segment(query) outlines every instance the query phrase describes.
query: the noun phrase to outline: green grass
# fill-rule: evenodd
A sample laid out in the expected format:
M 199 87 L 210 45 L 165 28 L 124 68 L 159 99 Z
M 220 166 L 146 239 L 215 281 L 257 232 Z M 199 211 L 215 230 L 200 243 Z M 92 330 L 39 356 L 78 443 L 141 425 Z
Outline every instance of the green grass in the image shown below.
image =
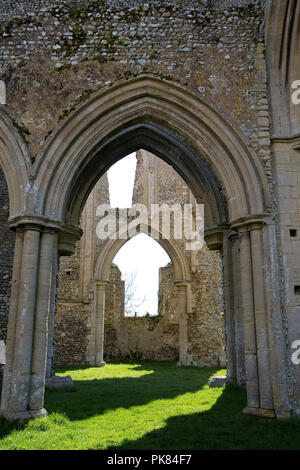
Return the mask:
M 189 368 L 179 368 L 173 363 L 143 362 L 137 363 L 108 364 L 103 368 L 59 368 L 57 372 L 63 375 L 72 375 L 75 385 L 74 389 L 67 391 L 46 391 L 45 406 L 49 414 L 48 418 L 33 420 L 23 425 L 12 424 L 0 419 L 0 449 L 99 449 L 122 450 L 128 449 L 181 450 L 206 449 L 300 449 L 300 421 L 283 422 L 246 416 L 241 413 L 246 403 L 246 391 L 236 388 L 209 389 L 207 383 L 209 378 L 216 373 L 223 374 L 225 370 Z

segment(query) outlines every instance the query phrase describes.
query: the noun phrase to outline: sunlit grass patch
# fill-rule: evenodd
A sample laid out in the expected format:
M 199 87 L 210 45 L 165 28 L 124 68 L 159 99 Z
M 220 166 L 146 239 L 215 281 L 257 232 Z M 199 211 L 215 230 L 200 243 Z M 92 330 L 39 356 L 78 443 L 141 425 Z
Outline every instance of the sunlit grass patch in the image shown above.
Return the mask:
M 31 421 L 24 425 L 17 425 L 0 420 L 0 449 L 180 449 L 210 449 L 226 448 L 230 449 L 265 448 L 299 448 L 299 425 L 295 423 L 276 423 L 245 416 L 241 412 L 246 403 L 246 395 L 244 390 L 225 387 L 211 389 L 207 384 L 210 377 L 215 374 L 223 375 L 227 372 L 223 370 L 191 368 L 178 368 L 175 363 L 144 362 L 140 363 L 108 364 L 103 368 L 85 367 L 58 368 L 58 374 L 72 376 L 75 385 L 72 390 L 50 390 L 46 392 L 45 406 L 49 413 L 48 417 Z

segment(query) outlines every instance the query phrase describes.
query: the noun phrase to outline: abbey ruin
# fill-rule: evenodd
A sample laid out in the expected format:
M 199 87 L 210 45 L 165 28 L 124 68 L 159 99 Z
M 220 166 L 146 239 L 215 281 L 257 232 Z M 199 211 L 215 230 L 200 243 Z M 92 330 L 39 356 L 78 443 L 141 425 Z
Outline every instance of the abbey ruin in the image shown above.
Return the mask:
M 5 343 L 6 357 L 2 383 L 1 415 L 11 421 L 47 415 L 44 405 L 45 382 L 51 383 L 54 363 L 103 365 L 103 361 L 125 356 L 143 332 L 140 348 L 145 358 L 176 361 L 183 366 L 227 365 L 227 382 L 245 385 L 247 392 L 246 414 L 269 418 L 286 419 L 300 415 L 300 367 L 297 350 L 300 340 L 300 211 L 300 105 L 299 101 L 300 61 L 299 0 L 156 0 L 152 2 L 116 0 L 107 1 L 3 0 L 0 6 L 0 79 L 6 90 L 0 105 L 0 340 Z M 113 259 L 125 240 L 100 245 L 96 239 L 94 209 L 101 201 L 108 201 L 106 173 L 114 163 L 135 151 L 138 157 L 134 200 L 146 204 L 155 201 L 194 201 L 205 206 L 205 246 L 197 255 L 187 251 L 178 240 L 160 240 L 172 263 L 160 271 L 161 309 L 157 317 L 128 318 L 124 317 L 123 282 Z
M 95 350 L 96 322 L 95 313 L 99 308 L 97 304 L 99 292 L 105 295 L 104 304 L 104 344 L 99 346 L 103 350 L 100 361 L 116 359 L 133 359 L 137 357 L 155 360 L 173 360 L 185 365 L 192 365 L 217 367 L 226 365 L 222 292 L 219 254 L 205 249 L 195 253 L 187 250 L 181 240 L 159 240 L 169 253 L 171 262 L 165 267 L 160 268 L 159 309 L 159 316 L 125 316 L 125 283 L 121 279 L 121 272 L 112 262 L 114 256 L 120 248 L 120 240 L 104 242 L 97 239 L 96 232 L 97 218 L 90 215 L 96 213 L 97 205 L 109 202 L 108 183 L 106 173 L 96 185 L 88 199 L 83 212 L 81 224 L 83 235 L 74 255 L 70 257 L 61 258 L 57 298 L 56 326 L 54 330 L 55 346 L 55 364 L 97 364 L 97 354 L 101 351 Z M 183 180 L 170 166 L 147 151 L 139 150 L 137 154 L 138 160 L 132 202 L 142 204 L 148 207 L 154 203 L 188 203 L 193 196 Z M 186 289 L 182 305 L 182 286 Z

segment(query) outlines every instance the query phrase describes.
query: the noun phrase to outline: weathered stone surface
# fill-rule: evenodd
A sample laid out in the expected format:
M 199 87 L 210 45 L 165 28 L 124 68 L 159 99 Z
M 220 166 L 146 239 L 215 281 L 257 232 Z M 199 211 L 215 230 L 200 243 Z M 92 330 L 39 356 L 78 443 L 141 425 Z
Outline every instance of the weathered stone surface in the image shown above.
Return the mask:
M 0 365 L 4 365 L 6 362 L 5 348 L 5 344 L 4 341 L 0 341 Z
M 72 380 L 71 376 L 58 376 L 54 375 L 54 376 L 46 380 L 46 388 L 51 389 L 61 389 L 70 388 L 74 386 L 73 380 Z
M 248 413 L 283 418 L 300 415 L 300 367 L 292 361 L 295 341 L 299 340 L 299 243 L 296 235 L 300 229 L 299 206 L 299 151 L 300 120 L 299 105 L 291 102 L 291 88 L 300 75 L 299 48 L 299 2 L 271 1 L 155 1 L 148 4 L 138 1 L 93 2 L 19 1 L 0 4 L 0 80 L 4 80 L 7 88 L 7 106 L 0 109 L 0 164 L 6 179 L 0 174 L 1 268 L 0 339 L 6 339 L 6 363 L 0 412 L 10 420 L 26 413 L 35 416 L 44 415 L 43 396 L 49 311 L 54 313 L 57 255 L 71 255 L 81 234 L 78 225 L 84 203 L 95 182 L 120 155 L 146 146 L 176 168 L 200 202 L 207 206 L 206 241 L 211 249 L 222 250 L 226 343 L 230 380 L 242 379 L 241 348 L 244 344 Z M 180 354 L 187 362 L 193 353 L 186 346 L 192 343 L 185 316 L 179 316 Z M 79 361 L 95 339 L 98 345 L 102 339 L 96 324 L 85 322 L 79 326 L 90 329 L 91 337 L 80 345 Z M 181 278 L 177 284 L 179 306 L 184 311 L 190 284 Z M 105 297 L 99 286 L 97 303 L 103 317 Z M 240 271 L 241 297 L 232 283 Z M 88 304 L 96 291 L 91 287 L 83 301 Z M 8 209 L 11 227 L 17 234 L 7 235 Z M 233 249 L 232 234 L 239 239 L 239 249 Z M 86 288 L 91 273 L 87 269 L 83 284 Z M 74 297 L 73 285 L 65 303 Z M 6 317 L 10 291 L 9 326 Z M 14 266 L 12 271 L 12 256 L 15 239 Z M 77 317 L 84 318 L 85 308 Z
M 209 387 L 214 388 L 220 388 L 224 386 L 227 382 L 227 376 L 215 376 L 211 378 L 210 378 L 208 382 Z
M 13 262 L 14 242 L 15 237 L 13 232 L 8 229 L 9 203 L 8 190 L 6 181 L 2 170 L 0 167 L 0 275 L 1 279 L 0 286 L 0 340 L 5 341 L 7 332 L 8 310 L 11 286 L 12 266 Z

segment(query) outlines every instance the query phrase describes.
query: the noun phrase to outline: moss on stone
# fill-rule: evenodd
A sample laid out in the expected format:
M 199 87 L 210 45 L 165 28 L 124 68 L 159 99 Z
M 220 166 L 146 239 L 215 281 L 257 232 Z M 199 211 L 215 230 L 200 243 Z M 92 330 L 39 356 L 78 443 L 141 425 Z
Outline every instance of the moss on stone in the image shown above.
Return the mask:
M 14 126 L 18 131 L 19 134 L 26 144 L 27 145 L 29 144 L 28 139 L 27 141 L 26 136 L 30 135 L 30 132 L 26 126 L 17 122 L 15 119 L 12 119 L 12 122 Z
M 77 107 L 87 99 L 95 90 L 93 89 L 87 89 L 83 91 L 81 96 L 72 104 L 72 106 L 65 110 L 63 112 L 58 119 L 58 122 L 60 122 L 68 116 L 77 109 Z

